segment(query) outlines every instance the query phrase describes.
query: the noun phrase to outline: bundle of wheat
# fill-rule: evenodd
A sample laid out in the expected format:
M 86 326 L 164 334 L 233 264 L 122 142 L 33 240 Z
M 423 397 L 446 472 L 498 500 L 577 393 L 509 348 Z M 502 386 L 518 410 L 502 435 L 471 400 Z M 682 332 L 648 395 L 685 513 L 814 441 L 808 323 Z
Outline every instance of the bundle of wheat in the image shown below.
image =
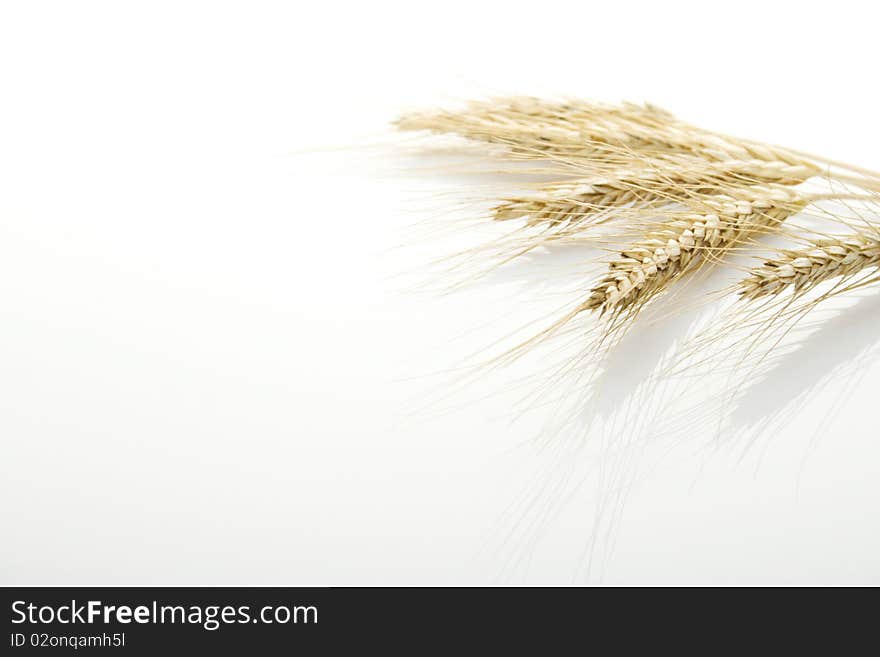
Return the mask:
M 491 210 L 495 221 L 523 220 L 523 226 L 541 230 L 535 237 L 517 243 L 511 258 L 554 240 L 576 237 L 589 243 L 594 226 L 617 220 L 627 221 L 625 235 L 641 235 L 633 243 L 611 244 L 617 255 L 607 263 L 607 272 L 589 288 L 588 295 L 564 321 L 590 310 L 613 318 L 618 331 L 621 319 L 633 320 L 641 308 L 668 290 L 677 280 L 701 268 L 723 262 L 727 253 L 748 245 L 760 234 L 780 231 L 784 223 L 830 195 L 809 194 L 802 184 L 816 177 L 848 189 L 838 197 L 876 202 L 880 195 L 880 173 L 783 148 L 731 137 L 695 127 L 652 105 L 625 104 L 614 106 L 573 100 L 549 101 L 531 98 L 510 98 L 471 103 L 462 110 L 417 112 L 397 120 L 400 129 L 452 134 L 500 147 L 501 158 L 545 162 L 546 170 L 558 174 L 559 181 L 535 185 L 534 191 L 506 197 Z M 792 289 L 799 293 L 828 278 L 843 277 L 879 265 L 878 228 L 866 220 L 847 238 L 822 238 L 802 251 L 788 250 L 751 271 L 738 287 L 742 299 L 754 301 Z M 606 237 L 595 243 L 608 250 Z

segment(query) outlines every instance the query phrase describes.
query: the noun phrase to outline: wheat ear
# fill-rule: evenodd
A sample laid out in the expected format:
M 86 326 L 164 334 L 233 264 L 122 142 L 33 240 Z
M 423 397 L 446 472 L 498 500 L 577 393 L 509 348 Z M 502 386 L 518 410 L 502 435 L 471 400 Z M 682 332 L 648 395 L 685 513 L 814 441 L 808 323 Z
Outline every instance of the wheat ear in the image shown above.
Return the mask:
M 817 172 L 821 170 L 814 159 L 781 148 L 720 135 L 682 122 L 669 113 L 650 105 L 625 104 L 613 106 L 582 101 L 551 102 L 528 98 L 513 98 L 471 103 L 460 111 L 440 110 L 407 114 L 397 120 L 396 125 L 402 130 L 424 130 L 436 133 L 453 133 L 474 140 L 503 145 L 515 159 L 554 159 L 571 166 L 585 163 L 592 167 L 604 165 L 617 166 L 636 160 L 673 158 L 681 156 L 696 157 L 709 161 L 747 160 L 777 161 L 792 165 L 809 166 Z
M 592 290 L 580 310 L 597 310 L 601 312 L 622 310 L 634 305 L 642 305 L 667 288 L 669 284 L 710 260 L 717 260 L 725 253 L 751 235 L 774 228 L 791 215 L 801 210 L 806 204 L 786 188 L 755 188 L 750 201 L 731 198 L 720 198 L 705 202 L 708 211 L 675 215 L 662 223 L 646 237 L 620 253 L 620 258 L 609 263 L 608 272 Z
M 621 170 L 610 176 L 543 185 L 535 192 L 505 199 L 493 209 L 493 219 L 505 220 L 528 216 L 527 223 L 534 225 L 543 224 L 576 226 L 591 218 L 608 216 L 607 210 L 627 206 L 634 208 L 654 207 L 699 196 L 721 193 L 732 186 L 749 186 L 758 183 L 774 183 L 784 185 L 797 185 L 815 174 L 810 166 L 787 164 L 783 162 L 754 160 L 711 163 L 697 160 L 685 165 L 672 165 L 643 171 Z
M 397 127 L 403 130 L 425 130 L 440 134 L 454 133 L 472 140 L 502 145 L 512 154 L 520 158 L 532 159 L 553 156 L 571 159 L 585 159 L 593 161 L 611 157 L 615 152 L 643 150 L 647 147 L 666 150 L 666 146 L 649 133 L 646 126 L 672 119 L 670 115 L 651 106 L 628 104 L 613 106 L 591 103 L 580 103 L 576 112 L 573 104 L 554 104 L 527 98 L 514 98 L 472 103 L 459 111 L 439 110 L 406 114 L 396 121 Z
M 840 277 L 851 276 L 869 268 L 880 266 L 880 239 L 869 235 L 855 234 L 850 236 L 816 240 L 808 248 L 780 251 L 779 257 L 767 261 L 760 267 L 752 270 L 749 276 L 740 283 L 739 291 L 742 298 L 751 300 L 779 293 L 788 288 L 793 288 L 797 294 L 804 292 L 824 281 Z

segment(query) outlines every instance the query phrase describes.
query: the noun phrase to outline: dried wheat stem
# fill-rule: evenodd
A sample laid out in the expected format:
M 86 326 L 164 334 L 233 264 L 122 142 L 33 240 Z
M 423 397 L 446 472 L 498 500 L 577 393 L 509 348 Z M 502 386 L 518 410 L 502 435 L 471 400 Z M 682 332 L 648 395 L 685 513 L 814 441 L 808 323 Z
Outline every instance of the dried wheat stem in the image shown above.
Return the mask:
M 717 259 L 749 236 L 777 226 L 788 217 L 803 208 L 806 203 L 786 188 L 770 187 L 755 187 L 750 201 L 721 198 L 705 201 L 708 212 L 688 213 L 662 224 L 645 238 L 622 252 L 620 258 L 609 263 L 609 272 L 591 291 L 580 310 L 598 310 L 602 312 L 625 309 L 631 306 L 645 303 L 662 291 L 674 280 L 694 270 L 706 262 Z
M 811 289 L 823 281 L 856 274 L 868 268 L 880 266 L 880 239 L 869 235 L 855 234 L 845 237 L 816 240 L 808 248 L 781 251 L 779 257 L 767 261 L 760 267 L 752 270 L 749 276 L 740 283 L 740 294 L 743 299 L 751 300 L 778 293 L 792 286 L 797 294 Z

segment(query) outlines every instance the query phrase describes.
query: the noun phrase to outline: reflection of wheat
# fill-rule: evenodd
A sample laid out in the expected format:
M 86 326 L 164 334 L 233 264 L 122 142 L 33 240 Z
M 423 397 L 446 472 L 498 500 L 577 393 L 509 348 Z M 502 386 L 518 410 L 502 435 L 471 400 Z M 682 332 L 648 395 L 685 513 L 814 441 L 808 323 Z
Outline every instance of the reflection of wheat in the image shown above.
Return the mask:
M 778 293 L 790 287 L 797 292 L 804 292 L 827 280 L 840 277 L 855 275 L 869 268 L 880 266 L 880 239 L 862 234 L 855 234 L 847 237 L 817 240 L 809 248 L 782 251 L 779 257 L 767 261 L 760 267 L 753 269 L 750 274 L 740 285 L 740 294 L 745 298 L 751 300 Z

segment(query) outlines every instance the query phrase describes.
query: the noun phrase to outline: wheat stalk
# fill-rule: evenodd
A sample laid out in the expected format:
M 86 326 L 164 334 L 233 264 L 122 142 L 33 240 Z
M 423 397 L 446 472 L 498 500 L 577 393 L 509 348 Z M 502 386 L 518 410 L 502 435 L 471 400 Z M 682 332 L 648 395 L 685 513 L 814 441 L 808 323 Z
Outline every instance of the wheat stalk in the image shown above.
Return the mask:
M 813 288 L 822 282 L 840 277 L 851 276 L 871 267 L 880 267 L 880 239 L 866 234 L 854 234 L 850 236 L 815 240 L 809 247 L 795 250 L 783 250 L 777 258 L 767 260 L 762 266 L 752 270 L 749 276 L 740 283 L 739 292 L 742 298 L 752 300 L 780 293 L 791 287 L 798 294 Z

